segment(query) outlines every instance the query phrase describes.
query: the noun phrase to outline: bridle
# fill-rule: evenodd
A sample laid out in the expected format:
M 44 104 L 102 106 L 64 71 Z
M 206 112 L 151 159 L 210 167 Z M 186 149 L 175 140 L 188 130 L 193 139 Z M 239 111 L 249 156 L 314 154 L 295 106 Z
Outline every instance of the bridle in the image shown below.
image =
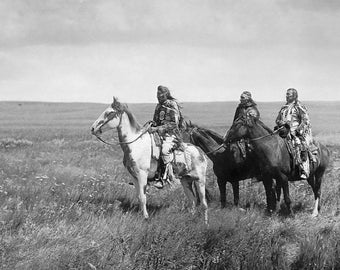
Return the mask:
M 99 135 L 95 134 L 94 134 L 98 140 L 106 144 L 111 146 L 122 145 L 130 144 L 136 141 L 147 132 L 149 128 L 153 123 L 153 121 L 152 120 L 145 123 L 142 128 L 142 132 L 134 139 L 130 141 L 126 142 L 120 142 L 120 141 L 116 143 L 110 143 L 102 139 Z M 124 111 L 117 111 L 115 112 L 110 112 L 106 118 L 107 118 L 98 128 L 99 130 L 110 121 L 118 116 L 120 117 L 120 118 L 118 126 L 121 124 L 122 119 L 122 115 Z

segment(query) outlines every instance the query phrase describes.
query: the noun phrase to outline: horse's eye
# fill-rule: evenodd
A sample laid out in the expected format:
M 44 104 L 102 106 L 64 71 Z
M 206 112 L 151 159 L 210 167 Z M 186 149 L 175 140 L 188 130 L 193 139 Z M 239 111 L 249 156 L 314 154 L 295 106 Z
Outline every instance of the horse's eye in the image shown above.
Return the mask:
M 109 111 L 111 112 L 107 112 L 107 115 L 105 117 L 109 119 L 113 119 L 115 116 L 115 112 L 113 111 Z

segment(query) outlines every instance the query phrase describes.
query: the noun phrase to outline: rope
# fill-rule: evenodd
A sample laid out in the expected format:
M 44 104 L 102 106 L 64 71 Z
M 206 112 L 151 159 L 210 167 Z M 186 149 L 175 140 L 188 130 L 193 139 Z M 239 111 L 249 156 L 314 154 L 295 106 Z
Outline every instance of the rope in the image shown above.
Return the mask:
M 225 144 L 224 143 L 220 145 L 215 149 L 211 151 L 204 153 L 207 155 L 211 154 L 217 151 L 223 147 L 225 147 Z
M 149 128 L 152 124 L 152 121 L 148 121 L 143 125 L 141 134 L 140 134 L 134 139 L 130 141 L 126 142 L 120 142 L 120 141 L 114 144 L 106 142 L 102 138 L 97 135 L 95 135 L 97 139 L 106 144 L 112 146 L 130 144 L 136 141 L 147 132 Z
M 281 126 L 281 127 L 277 129 L 272 133 L 264 135 L 263 136 L 251 139 L 247 139 L 250 141 L 256 141 L 270 136 L 274 135 L 274 134 L 279 132 L 279 129 L 280 131 L 283 127 L 284 129 L 284 126 Z

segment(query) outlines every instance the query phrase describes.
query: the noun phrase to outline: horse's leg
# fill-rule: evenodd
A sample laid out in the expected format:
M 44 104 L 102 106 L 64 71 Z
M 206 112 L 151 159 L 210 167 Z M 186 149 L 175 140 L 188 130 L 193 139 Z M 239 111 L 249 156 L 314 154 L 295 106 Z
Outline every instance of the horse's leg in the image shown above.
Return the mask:
M 282 186 L 279 180 L 278 182 L 277 179 L 275 183 L 276 196 L 277 202 L 280 202 L 281 192 Z
M 270 213 L 276 210 L 276 198 L 275 191 L 273 187 L 273 179 L 270 177 L 263 177 L 263 183 L 265 190 L 266 194 L 267 208 L 269 212 Z
M 315 175 L 308 178 L 308 182 L 311 186 L 313 190 L 315 201 L 315 203 L 312 215 L 313 217 L 317 217 L 321 208 L 321 201 L 320 203 L 321 195 L 321 184 L 322 180 L 323 172 L 320 172 L 316 171 Z
M 291 212 L 291 201 L 289 191 L 289 184 L 288 179 L 286 176 L 284 179 L 280 181 L 283 189 L 284 200 L 287 208 L 288 213 L 291 214 L 292 210 Z
M 195 196 L 196 198 L 196 206 L 200 205 L 201 204 L 200 197 L 199 196 Z M 195 185 L 193 185 L 193 189 L 194 189 L 196 195 L 197 195 L 199 191 L 198 192 L 198 187 Z
M 320 144 L 321 149 L 320 147 L 321 152 L 320 154 L 321 162 L 315 172 L 314 177 L 310 177 L 308 180 L 309 183 L 314 180 L 314 185 L 312 186 L 315 199 L 315 204 L 312 216 L 315 217 L 318 215 L 321 208 L 321 185 L 323 177 L 324 174 L 329 163 L 330 154 L 329 150 L 325 147 L 321 145 Z
M 225 208 L 226 206 L 226 180 L 222 179 L 223 178 L 218 178 L 217 180 L 219 188 L 220 194 L 220 196 L 221 208 Z
M 235 182 L 231 182 L 233 191 L 234 201 L 234 205 L 237 206 L 238 206 L 239 202 L 239 182 L 237 181 Z
M 195 210 L 195 202 L 196 202 L 192 184 L 192 179 L 186 176 L 184 177 L 182 177 L 181 180 L 180 180 L 183 187 L 184 192 L 188 200 L 188 205 L 189 209 L 193 214 Z
M 141 170 L 137 176 L 137 185 L 135 185 L 136 193 L 140 203 L 140 209 L 142 210 L 144 218 L 147 219 L 149 217 L 146 206 L 146 190 L 147 180 L 147 176 L 146 172 L 142 171 Z
M 201 201 L 204 213 L 204 220 L 205 224 L 208 224 L 208 206 L 206 198 L 205 189 L 205 184 L 206 182 L 205 175 L 204 175 L 200 177 L 199 180 L 194 182 L 196 187 L 197 187 L 199 198 L 200 196 L 200 201 Z

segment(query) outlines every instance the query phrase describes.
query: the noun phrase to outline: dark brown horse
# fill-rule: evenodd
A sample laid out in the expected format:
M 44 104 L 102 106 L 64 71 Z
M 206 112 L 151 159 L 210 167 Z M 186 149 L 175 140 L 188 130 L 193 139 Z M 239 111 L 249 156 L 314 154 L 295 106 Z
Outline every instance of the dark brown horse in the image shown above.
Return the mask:
M 200 127 L 191 123 L 186 123 L 186 130 L 189 135 L 190 142 L 199 147 L 204 151 L 213 163 L 213 170 L 217 178 L 220 194 L 220 200 L 222 208 L 226 206 L 226 183 L 229 182 L 232 184 L 234 199 L 234 204 L 238 206 L 239 200 L 239 181 L 254 177 L 258 177 L 260 180 L 260 172 L 257 166 L 254 166 L 254 156 L 248 154 L 245 159 L 241 153 L 236 144 L 225 146 L 223 143 L 223 137 L 214 131 Z
M 237 140 L 241 138 L 246 138 L 252 146 L 253 150 L 257 157 L 256 162 L 266 180 L 273 178 L 277 180 L 278 188 L 282 187 L 285 201 L 288 211 L 292 211 L 290 207 L 291 202 L 289 194 L 289 186 L 288 181 L 296 181 L 300 180 L 298 171 L 295 164 L 292 159 L 288 146 L 285 140 L 273 132 L 259 120 L 252 117 L 245 118 L 241 118 L 235 121 L 229 132 L 227 139 L 229 141 Z M 320 200 L 322 179 L 326 169 L 328 167 L 330 155 L 329 151 L 323 144 L 314 142 L 318 146 L 317 163 L 310 163 L 310 175 L 307 180 L 313 190 L 315 201 L 315 206 L 313 212 L 313 216 L 317 216 L 320 209 Z M 269 194 L 271 199 L 275 196 L 273 194 Z

